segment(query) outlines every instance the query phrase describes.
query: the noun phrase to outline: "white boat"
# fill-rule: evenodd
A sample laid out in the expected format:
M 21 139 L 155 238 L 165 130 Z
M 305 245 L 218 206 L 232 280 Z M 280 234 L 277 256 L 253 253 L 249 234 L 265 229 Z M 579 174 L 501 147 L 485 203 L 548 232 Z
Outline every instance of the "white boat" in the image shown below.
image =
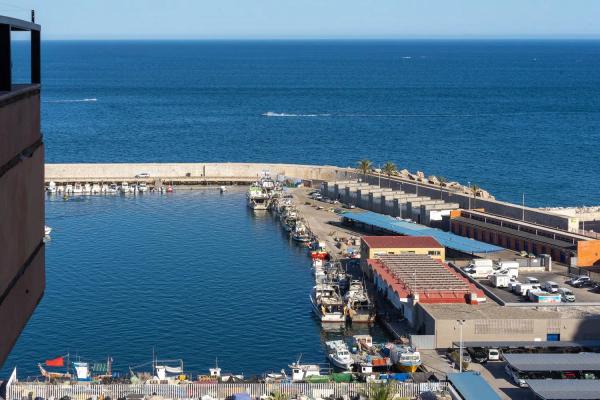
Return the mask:
M 301 382 L 306 381 L 308 377 L 315 376 L 319 376 L 322 374 L 320 373 L 321 369 L 320 366 L 316 364 L 300 364 L 299 359 L 297 362 L 293 363 L 289 366 L 292 372 L 291 378 L 293 382 Z
M 248 190 L 247 195 L 248 206 L 254 210 L 267 210 L 269 203 L 269 197 L 267 192 L 262 189 L 262 187 L 256 184 L 252 184 Z
M 109 185 L 107 184 L 102 184 L 100 191 L 102 193 L 108 193 L 109 191 Z
M 100 184 L 94 183 L 91 188 L 91 193 L 93 194 L 97 194 L 101 193 L 101 188 Z
M 219 191 L 220 189 L 220 193 L 225 193 L 223 192 L 227 191 L 227 187 L 225 186 L 220 186 Z
M 68 183 L 65 187 L 65 193 L 68 194 L 73 194 L 73 185 L 69 184 Z
M 113 183 L 109 185 L 107 193 L 111 194 L 115 194 L 119 192 L 119 188 L 118 185 Z
M 129 185 L 128 182 L 122 182 L 120 188 L 121 193 L 129 193 L 130 191 Z
M 62 185 L 57 185 L 56 188 L 56 192 L 59 194 L 61 194 L 65 192 L 65 187 Z
M 344 311 L 344 306 L 342 298 L 338 292 L 338 288 L 328 283 L 321 283 L 313 287 L 310 295 L 310 299 L 315 313 L 321 322 L 345 322 L 346 317 Z
M 46 225 L 45 226 L 45 236 L 49 236 L 51 234 L 52 230 L 52 228 Z
M 51 194 L 52 194 L 56 193 L 57 189 L 56 188 L 56 183 L 52 181 L 50 181 L 47 188 L 47 192 Z
M 85 183 L 83 186 L 83 193 L 86 194 L 91 194 L 92 192 L 92 187 L 89 183 Z
M 350 284 L 349 288 L 344 297 L 346 303 L 348 315 L 352 322 L 367 323 L 374 322 L 376 314 L 374 306 L 369 297 L 367 291 L 364 287 L 361 281 L 353 280 Z
M 346 344 L 341 340 L 335 340 L 333 341 L 327 341 L 326 344 L 328 352 L 328 358 L 331 363 L 336 367 L 345 370 L 351 370 L 354 363 L 354 361 Z
M 144 182 L 142 182 L 138 184 L 137 188 L 140 193 L 143 193 L 148 191 L 148 187 L 146 183 Z
M 72 194 L 82 194 L 83 192 L 83 186 L 79 183 L 75 183 L 73 186 Z

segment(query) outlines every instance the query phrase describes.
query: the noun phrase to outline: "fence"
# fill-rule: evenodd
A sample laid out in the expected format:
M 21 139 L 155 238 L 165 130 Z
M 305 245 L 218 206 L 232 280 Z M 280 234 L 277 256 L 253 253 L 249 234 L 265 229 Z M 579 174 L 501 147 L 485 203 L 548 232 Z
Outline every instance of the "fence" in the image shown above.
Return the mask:
M 302 395 L 317 399 L 333 396 L 337 398 L 344 396 L 353 397 L 368 389 L 369 383 L 231 383 L 194 383 L 174 385 L 162 384 L 53 384 L 16 382 L 11 384 L 7 389 L 7 400 L 37 399 L 62 398 L 66 396 L 74 400 L 83 400 L 101 395 L 113 399 L 122 398 L 130 394 L 158 395 L 171 399 L 199 399 L 206 395 L 216 399 L 224 399 L 237 393 L 247 393 L 254 398 L 278 392 L 294 397 Z M 447 386 L 447 382 L 407 383 L 393 383 L 396 392 L 400 397 L 415 399 L 422 393 L 444 391 Z

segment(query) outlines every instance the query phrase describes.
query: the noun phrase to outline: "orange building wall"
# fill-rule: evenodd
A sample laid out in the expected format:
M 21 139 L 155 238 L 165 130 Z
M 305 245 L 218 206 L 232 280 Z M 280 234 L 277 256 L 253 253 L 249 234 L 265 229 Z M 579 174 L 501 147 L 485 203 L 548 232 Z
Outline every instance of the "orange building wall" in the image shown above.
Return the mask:
M 578 258 L 577 262 L 578 266 L 583 267 L 587 267 L 595 265 L 600 263 L 600 240 L 582 240 L 577 243 L 577 254 Z

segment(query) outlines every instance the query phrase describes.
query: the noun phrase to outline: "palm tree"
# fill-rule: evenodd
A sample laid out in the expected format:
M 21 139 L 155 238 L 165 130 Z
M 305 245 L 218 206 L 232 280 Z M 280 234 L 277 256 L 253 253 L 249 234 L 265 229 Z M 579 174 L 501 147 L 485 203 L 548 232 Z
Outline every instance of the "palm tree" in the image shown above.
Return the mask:
M 388 179 L 388 187 L 391 187 L 391 175 L 395 173 L 397 170 L 396 166 L 393 162 L 389 161 L 384 164 L 382 171 L 387 175 Z
M 362 173 L 365 180 L 366 180 L 366 175 L 371 171 L 372 167 L 372 162 L 367 159 L 363 159 L 358 162 L 358 165 L 357 170 Z
M 440 186 L 440 198 L 441 200 L 443 196 L 443 192 L 441 188 L 447 183 L 447 179 L 443 176 L 438 176 L 437 178 L 439 182 Z
M 373 384 L 369 384 L 363 391 L 362 395 L 368 400 L 391 400 L 395 397 L 396 393 L 392 384 L 388 383 L 377 383 Z

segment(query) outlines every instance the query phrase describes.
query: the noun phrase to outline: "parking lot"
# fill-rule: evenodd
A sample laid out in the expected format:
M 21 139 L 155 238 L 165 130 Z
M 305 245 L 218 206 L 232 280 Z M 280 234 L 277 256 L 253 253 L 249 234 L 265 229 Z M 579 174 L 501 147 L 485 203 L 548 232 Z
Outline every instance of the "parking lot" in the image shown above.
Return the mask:
M 554 272 L 520 272 L 517 281 L 525 283 L 527 277 L 532 277 L 537 278 L 540 282 L 542 284 L 547 281 L 552 281 L 558 284 L 560 288 L 564 287 L 570 289 L 576 297 L 575 303 L 587 303 L 596 302 L 600 303 L 600 291 L 595 290 L 591 287 L 577 288 L 571 286 L 564 282 L 571 278 L 565 274 Z M 496 288 L 492 286 L 489 280 L 485 279 L 479 279 L 477 281 L 487 288 L 506 303 L 513 303 L 530 302 L 527 298 L 511 292 L 509 288 Z

